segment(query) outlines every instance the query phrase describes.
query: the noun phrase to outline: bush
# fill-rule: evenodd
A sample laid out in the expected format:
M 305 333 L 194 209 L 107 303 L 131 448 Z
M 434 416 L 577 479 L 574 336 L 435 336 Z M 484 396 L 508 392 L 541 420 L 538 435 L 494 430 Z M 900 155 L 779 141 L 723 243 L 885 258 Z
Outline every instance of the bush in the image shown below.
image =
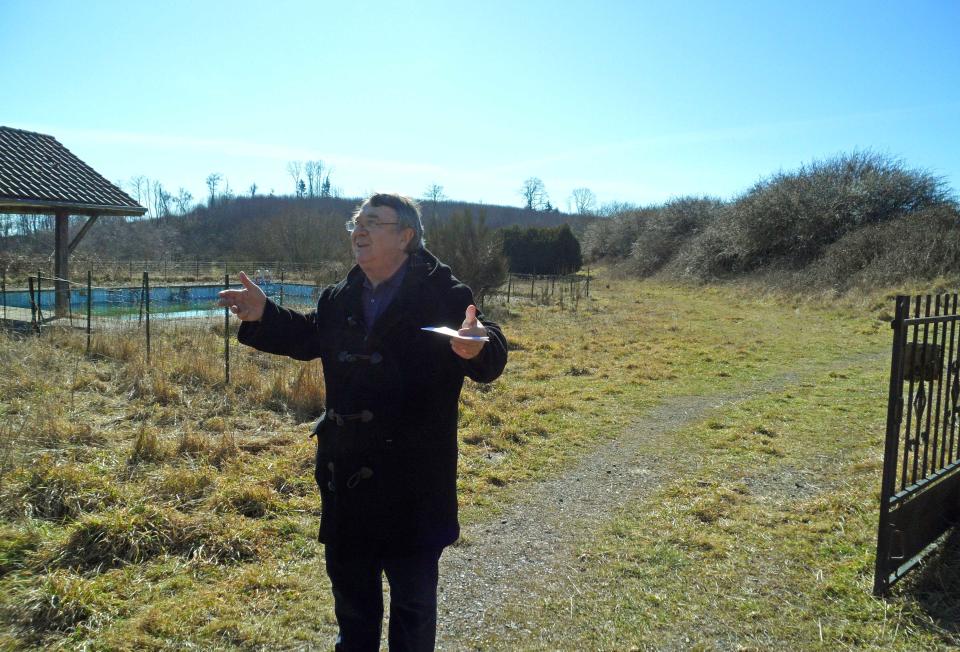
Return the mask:
M 907 169 L 900 161 L 882 155 L 859 152 L 811 164 L 791 173 L 779 173 L 757 184 L 725 210 L 722 219 L 714 222 L 692 241 L 682 257 L 684 273 L 704 279 L 774 266 L 798 269 L 811 262 L 829 245 L 858 228 L 917 213 L 928 208 L 949 203 L 949 194 L 942 180 L 924 171 Z
M 426 235 L 431 251 L 444 263 L 450 266 L 455 276 L 472 289 L 477 303 L 482 303 L 485 295 L 505 282 L 507 271 L 507 263 L 502 252 L 502 243 L 499 235 L 487 227 L 485 213 L 481 211 L 477 220 L 473 218 L 471 211 L 467 209 L 462 212 L 454 213 L 445 223 L 435 219 L 428 221 Z
M 922 280 L 960 274 L 960 212 L 950 206 L 940 206 L 879 224 L 868 226 L 848 234 L 828 247 L 822 256 L 803 273 L 803 283 L 843 291 L 854 287 L 869 288 L 895 285 L 914 280 Z
M 595 261 L 602 260 L 624 260 L 630 256 L 633 245 L 638 239 L 644 228 L 644 223 L 652 217 L 656 209 L 650 208 L 631 208 L 627 210 L 613 214 L 609 217 L 595 220 L 586 227 L 583 236 L 583 251 L 587 260 Z
M 639 230 L 635 241 L 632 246 L 630 255 L 632 271 L 642 276 L 646 276 L 656 272 L 675 256 L 685 242 L 699 233 L 710 223 L 716 221 L 723 208 L 723 203 L 716 199 L 687 197 L 669 201 L 660 208 L 646 210 L 647 218 L 639 223 Z
M 567 274 L 575 272 L 582 266 L 582 256 L 580 244 L 567 224 L 554 228 L 523 228 L 516 226 L 502 230 L 504 256 L 509 260 L 509 270 L 514 273 L 531 274 Z

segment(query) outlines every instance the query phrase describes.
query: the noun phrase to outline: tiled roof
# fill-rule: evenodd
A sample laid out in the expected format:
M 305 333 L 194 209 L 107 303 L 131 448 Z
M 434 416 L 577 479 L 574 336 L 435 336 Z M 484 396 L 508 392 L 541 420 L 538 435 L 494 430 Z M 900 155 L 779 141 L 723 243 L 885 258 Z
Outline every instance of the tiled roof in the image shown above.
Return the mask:
M 146 211 L 134 200 L 78 158 L 54 138 L 48 135 L 0 126 L 0 212 L 5 212 L 5 208 L 49 205 L 58 208 L 132 215 L 141 215 Z

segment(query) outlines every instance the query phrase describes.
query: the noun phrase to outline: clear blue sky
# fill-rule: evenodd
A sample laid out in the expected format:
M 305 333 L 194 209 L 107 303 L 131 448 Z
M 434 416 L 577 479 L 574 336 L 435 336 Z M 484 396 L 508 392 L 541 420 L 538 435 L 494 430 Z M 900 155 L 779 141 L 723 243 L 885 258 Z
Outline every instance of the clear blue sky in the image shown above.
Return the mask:
M 923 1 L 705 2 L 181 2 L 0 0 L 0 124 L 52 134 L 112 181 L 145 174 L 174 192 L 183 186 L 202 199 L 206 175 L 219 171 L 240 194 L 254 181 L 262 191 L 292 192 L 286 165 L 289 160 L 320 159 L 333 166 L 332 182 L 348 197 L 384 188 L 418 196 L 436 182 L 454 199 L 520 205 L 519 189 L 525 177 L 541 177 L 554 204 L 564 209 L 573 187 L 591 187 L 600 201 L 659 202 L 682 194 L 732 197 L 771 173 L 853 149 L 873 149 L 943 176 L 955 191 L 960 190 L 960 0 Z

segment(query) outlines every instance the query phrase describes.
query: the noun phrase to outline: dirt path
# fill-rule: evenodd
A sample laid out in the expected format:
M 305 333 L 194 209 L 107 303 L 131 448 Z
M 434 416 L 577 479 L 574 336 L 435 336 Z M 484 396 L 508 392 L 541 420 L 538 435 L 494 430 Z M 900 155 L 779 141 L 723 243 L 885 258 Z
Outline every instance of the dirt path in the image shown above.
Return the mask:
M 438 650 L 488 650 L 500 636 L 490 620 L 500 605 L 520 600 L 524 584 L 519 578 L 539 577 L 550 583 L 571 583 L 571 593 L 577 592 L 571 571 L 575 546 L 604 524 L 614 512 L 672 479 L 677 470 L 695 462 L 696 451 L 673 449 L 670 434 L 703 419 L 724 406 L 782 390 L 808 375 L 875 361 L 882 365 L 884 353 L 842 360 L 826 366 L 799 368 L 748 386 L 736 393 L 710 396 L 682 397 L 668 400 L 627 428 L 621 436 L 598 447 L 562 476 L 521 488 L 522 492 L 497 520 L 464 528 L 465 544 L 447 549 L 441 561 Z

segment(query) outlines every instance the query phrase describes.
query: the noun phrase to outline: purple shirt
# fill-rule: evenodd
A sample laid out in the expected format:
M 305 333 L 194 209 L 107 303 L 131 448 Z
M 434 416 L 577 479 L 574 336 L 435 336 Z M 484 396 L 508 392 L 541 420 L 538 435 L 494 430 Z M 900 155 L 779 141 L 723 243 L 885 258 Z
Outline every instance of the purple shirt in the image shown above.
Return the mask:
M 368 335 L 372 329 L 375 322 L 383 313 L 397 295 L 406 272 L 407 264 L 406 261 L 392 276 L 379 284 L 374 288 L 368 278 L 364 278 L 361 294 L 365 327 Z

